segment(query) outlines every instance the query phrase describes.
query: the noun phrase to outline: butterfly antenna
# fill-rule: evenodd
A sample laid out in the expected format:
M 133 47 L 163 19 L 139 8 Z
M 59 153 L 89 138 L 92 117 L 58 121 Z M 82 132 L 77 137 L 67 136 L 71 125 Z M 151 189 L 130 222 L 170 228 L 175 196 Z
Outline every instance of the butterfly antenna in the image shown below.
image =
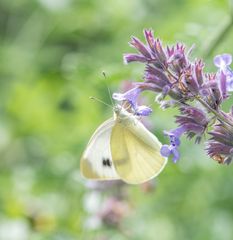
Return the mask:
M 105 83 L 108 90 L 109 97 L 113 108 L 115 104 L 114 103 L 112 99 L 112 94 L 109 87 L 108 86 L 106 82 L 107 78 L 106 74 L 103 70 L 102 73 L 105 79 Z
M 92 97 L 88 97 L 92 100 L 94 100 L 103 104 L 111 108 L 112 108 L 112 106 L 99 99 L 95 97 L 91 96 Z

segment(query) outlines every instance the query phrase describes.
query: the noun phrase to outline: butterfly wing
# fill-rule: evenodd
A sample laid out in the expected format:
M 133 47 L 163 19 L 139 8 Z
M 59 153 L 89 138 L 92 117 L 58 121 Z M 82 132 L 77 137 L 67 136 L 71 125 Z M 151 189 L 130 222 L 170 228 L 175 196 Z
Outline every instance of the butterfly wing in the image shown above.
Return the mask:
M 161 156 L 160 152 L 161 144 L 157 138 L 150 132 L 144 127 L 144 125 L 135 118 L 133 120 L 131 119 L 117 121 L 112 130 L 111 139 L 110 143 L 113 162 L 116 170 L 121 179 L 128 183 L 135 184 L 142 183 L 158 175 L 162 170 L 166 164 L 167 159 Z
M 112 163 L 112 158 L 110 148 L 110 139 L 112 128 L 115 124 L 115 119 L 110 119 L 101 124 L 100 126 L 94 133 L 89 142 L 81 158 L 80 167 L 82 173 L 84 177 L 91 179 L 102 180 L 119 179 L 119 177 L 115 170 L 114 166 Z

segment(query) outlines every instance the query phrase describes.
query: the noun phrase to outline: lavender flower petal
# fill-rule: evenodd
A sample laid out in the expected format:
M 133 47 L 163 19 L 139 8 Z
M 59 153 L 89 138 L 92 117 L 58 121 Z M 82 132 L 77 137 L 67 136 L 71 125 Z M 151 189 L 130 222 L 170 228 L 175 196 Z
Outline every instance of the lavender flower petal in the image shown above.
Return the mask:
M 217 66 L 218 67 L 220 72 L 223 72 L 226 76 L 226 88 L 228 92 L 233 91 L 233 73 L 229 66 L 232 62 L 232 56 L 229 54 L 221 54 L 223 55 L 219 55 L 215 56 L 214 61 L 215 66 Z M 222 75 L 222 73 L 219 74 Z M 221 76 L 220 79 L 221 81 Z
M 141 62 L 143 63 L 147 61 L 145 57 L 141 55 L 137 54 L 124 54 L 123 60 L 124 58 L 124 63 L 127 64 L 131 62 Z
M 220 71 L 220 87 L 222 98 L 225 99 L 228 97 L 227 92 L 227 91 L 226 76 L 223 71 Z
M 163 145 L 160 150 L 161 155 L 165 157 L 170 157 L 168 156 L 172 153 L 171 152 L 169 145 Z
M 126 92 L 122 94 L 123 93 L 113 93 L 113 99 L 117 100 L 118 101 L 127 101 L 134 107 L 136 106 L 136 102 L 138 97 L 141 92 L 141 88 L 137 87 L 136 87 L 134 88 L 133 88 Z
M 184 134 L 184 132 L 188 134 L 188 138 L 192 138 L 192 137 L 196 136 L 196 142 L 200 142 L 200 138 L 204 133 L 208 125 L 209 121 L 209 120 L 205 112 L 201 109 L 195 107 L 189 106 L 184 106 L 180 108 L 180 110 L 182 115 L 178 116 L 176 116 L 176 121 L 179 125 L 183 132 Z
M 144 30 L 144 35 L 148 45 L 149 46 L 151 51 L 154 52 L 153 48 L 154 48 L 155 41 L 154 39 L 154 35 L 152 30 Z
M 224 163 L 228 164 L 230 163 L 233 156 L 233 130 L 227 126 L 221 123 L 214 125 L 214 127 L 210 134 L 212 137 L 208 140 L 206 150 L 208 155 L 219 162 L 220 163 Z M 229 113 L 229 117 L 232 117 L 231 114 Z
M 132 39 L 130 43 L 130 45 L 134 47 L 144 56 L 149 59 L 151 58 L 151 56 L 148 50 L 144 44 L 137 38 L 136 37 L 132 37 Z
M 151 114 L 152 113 L 152 109 L 146 106 L 140 105 L 142 106 L 138 106 L 136 109 L 136 114 L 140 116 L 147 116 Z
M 233 72 L 228 66 L 227 71 L 227 81 L 226 79 L 227 83 L 227 90 L 228 92 L 232 92 L 233 90 Z
M 172 151 L 173 157 L 173 162 L 175 163 L 180 159 L 180 155 L 178 149 L 176 148 L 174 148 L 170 151 Z
M 180 156 L 178 149 L 178 148 L 180 144 L 180 136 L 184 133 L 184 129 L 180 127 L 180 128 L 175 129 L 170 131 L 164 131 L 164 134 L 168 136 L 169 136 L 170 140 L 170 145 L 163 145 L 161 148 L 160 152 L 162 156 L 167 157 L 171 155 L 173 155 L 173 162 L 175 163 L 179 160 Z
M 216 66 L 222 70 L 224 69 L 232 63 L 232 56 L 229 54 L 223 54 L 215 56 L 214 61 L 215 66 Z

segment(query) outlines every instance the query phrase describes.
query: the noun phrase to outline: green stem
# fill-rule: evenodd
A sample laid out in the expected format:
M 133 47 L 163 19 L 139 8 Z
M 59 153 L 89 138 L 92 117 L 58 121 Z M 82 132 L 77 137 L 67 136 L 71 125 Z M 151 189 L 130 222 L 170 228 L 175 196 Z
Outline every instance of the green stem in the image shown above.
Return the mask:
M 232 123 L 229 121 L 223 116 L 215 110 L 209 106 L 206 102 L 201 99 L 201 98 L 196 97 L 194 98 L 198 101 L 204 106 L 217 117 L 218 120 L 227 124 L 231 126 L 232 127 L 233 127 L 233 123 Z
M 231 13 L 229 17 L 223 23 L 221 27 L 214 37 L 213 36 L 212 40 L 208 41 L 207 45 L 205 45 L 204 50 L 204 57 L 208 57 L 212 55 L 213 52 L 222 41 L 224 40 L 231 30 L 233 25 L 233 17 Z

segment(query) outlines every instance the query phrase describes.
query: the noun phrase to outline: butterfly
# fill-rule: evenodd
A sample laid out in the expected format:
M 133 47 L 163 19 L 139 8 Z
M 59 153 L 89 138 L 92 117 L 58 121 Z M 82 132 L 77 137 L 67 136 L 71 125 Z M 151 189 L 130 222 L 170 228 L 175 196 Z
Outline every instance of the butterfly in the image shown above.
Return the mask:
M 164 168 L 167 162 L 167 158 L 162 157 L 160 153 L 160 149 L 162 145 L 155 135 L 152 134 L 141 122 L 136 115 L 129 111 L 120 105 L 114 106 L 114 116 L 103 123 L 99 126 L 92 136 L 81 158 L 80 167 L 82 175 L 88 179 L 99 180 L 109 180 L 120 179 L 129 184 L 139 184 L 147 181 L 158 175 Z

